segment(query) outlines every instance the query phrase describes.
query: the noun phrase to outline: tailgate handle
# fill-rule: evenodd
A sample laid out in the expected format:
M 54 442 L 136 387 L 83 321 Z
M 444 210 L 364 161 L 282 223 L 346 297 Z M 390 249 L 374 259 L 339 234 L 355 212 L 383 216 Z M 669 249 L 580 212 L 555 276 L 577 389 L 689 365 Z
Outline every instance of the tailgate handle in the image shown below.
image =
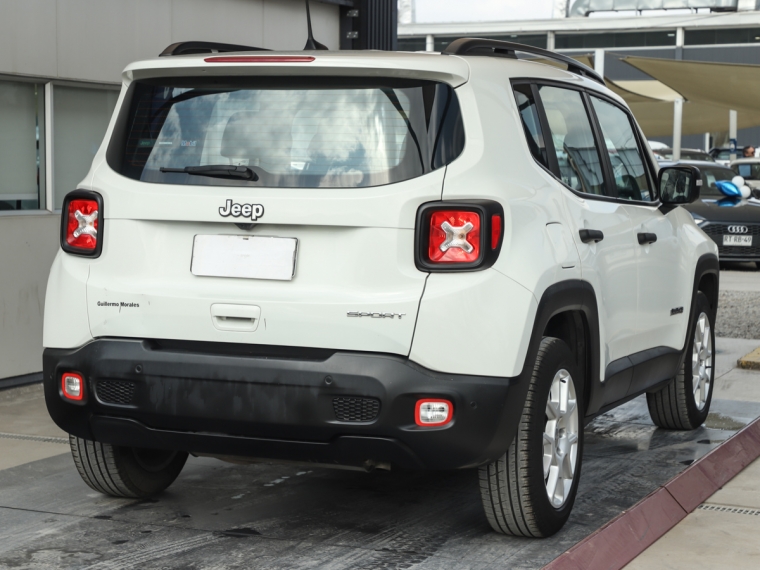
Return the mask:
M 260 307 L 252 305 L 214 304 L 211 307 L 212 324 L 219 330 L 227 331 L 252 332 L 256 330 L 259 324 L 261 311 Z

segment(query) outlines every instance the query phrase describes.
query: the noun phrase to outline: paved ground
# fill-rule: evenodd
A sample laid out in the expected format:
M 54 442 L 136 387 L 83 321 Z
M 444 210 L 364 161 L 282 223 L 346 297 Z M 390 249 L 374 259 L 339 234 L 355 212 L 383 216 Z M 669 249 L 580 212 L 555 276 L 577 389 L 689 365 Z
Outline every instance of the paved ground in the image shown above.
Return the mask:
M 64 433 L 49 421 L 39 385 L 0 391 L 0 569 L 96 568 L 109 569 L 240 568 L 427 569 L 450 568 L 539 568 L 639 500 L 760 414 L 760 372 L 735 369 L 736 360 L 760 345 L 760 341 L 720 337 L 717 342 L 716 385 L 712 411 L 705 426 L 691 433 L 665 432 L 651 425 L 643 397 L 599 418 L 587 427 L 582 482 L 574 511 L 568 525 L 556 536 L 546 540 L 513 539 L 492 533 L 481 511 L 475 472 L 442 473 L 376 472 L 371 474 L 271 464 L 233 465 L 206 458 L 191 458 L 181 476 L 167 492 L 152 501 L 117 500 L 94 493 L 81 481 L 72 463 Z M 760 462 L 754 463 L 628 566 L 632 569 L 760 568 Z M 721 311 L 732 334 L 753 321 L 752 308 L 760 306 L 760 273 L 739 264 L 721 272 Z
M 760 273 L 754 263 L 732 263 L 727 265 L 725 270 L 721 271 L 720 280 L 720 286 L 719 311 L 716 326 L 716 334 L 722 337 L 756 339 L 760 339 Z
M 755 569 L 760 568 L 760 542 L 757 538 L 760 534 L 760 459 L 758 459 L 711 497 L 707 501 L 627 566 L 625 570 L 648 570 L 655 568 L 666 570 L 708 570 L 730 568 L 734 570 Z M 736 361 L 744 351 L 758 344 L 758 341 L 719 339 L 716 376 L 715 395 L 736 402 L 756 402 L 753 408 L 760 416 L 760 373 L 734 368 L 726 371 L 726 366 Z M 740 286 L 746 274 L 724 270 L 721 274 L 721 286 Z M 760 274 L 754 282 L 760 286 Z
M 717 397 L 706 426 L 690 433 L 658 431 L 650 421 L 642 398 L 596 420 L 587 427 L 582 483 L 571 521 L 557 536 L 546 540 L 513 539 L 492 533 L 482 513 L 475 472 L 443 473 L 376 472 L 371 474 L 267 464 L 240 466 L 205 458 L 192 458 L 176 483 L 163 495 L 152 501 L 117 500 L 94 493 L 78 478 L 60 431 L 47 420 L 39 385 L 0 393 L 0 432 L 17 435 L 0 439 L 0 568 L 61 568 L 331 568 L 338 569 L 539 568 L 627 508 L 760 414 L 758 404 L 735 401 L 736 393 L 760 402 L 760 374 L 731 369 L 737 358 L 758 345 L 757 341 L 719 340 Z M 699 511 L 700 516 L 726 516 Z

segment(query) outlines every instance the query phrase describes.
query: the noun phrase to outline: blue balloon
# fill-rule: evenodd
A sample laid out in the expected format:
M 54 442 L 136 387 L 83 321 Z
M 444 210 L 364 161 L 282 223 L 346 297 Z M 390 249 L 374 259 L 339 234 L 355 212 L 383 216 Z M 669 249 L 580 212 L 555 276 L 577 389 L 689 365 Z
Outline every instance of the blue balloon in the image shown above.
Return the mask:
M 736 185 L 729 181 L 716 181 L 715 184 L 718 189 L 726 196 L 731 197 L 741 197 L 741 191 Z
M 720 207 L 734 207 L 742 202 L 741 198 L 737 197 L 726 197 L 717 201 L 716 204 Z

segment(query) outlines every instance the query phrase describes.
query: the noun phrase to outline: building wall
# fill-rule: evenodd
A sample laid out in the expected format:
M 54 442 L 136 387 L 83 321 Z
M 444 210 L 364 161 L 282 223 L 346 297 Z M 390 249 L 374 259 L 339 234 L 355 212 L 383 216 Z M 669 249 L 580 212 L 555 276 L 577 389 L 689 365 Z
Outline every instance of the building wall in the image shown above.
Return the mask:
M 58 248 L 59 216 L 49 213 L 6 216 L 0 217 L 0 303 L 0 379 L 33 373 L 41 370 L 42 317 L 44 308 L 45 290 L 50 266 Z
M 167 46 L 175 42 L 191 40 L 214 41 L 264 47 L 280 50 L 301 50 L 306 42 L 306 20 L 304 2 L 299 0 L 0 0 L 0 73 L 4 73 L 101 82 L 119 82 L 121 70 L 131 61 L 155 57 Z M 339 21 L 338 6 L 312 1 L 311 11 L 315 37 L 331 49 L 339 48 Z
M 167 46 L 178 41 L 197 40 L 244 44 L 281 50 L 301 50 L 306 42 L 306 18 L 303 0 L 0 0 L 0 79 L 40 77 L 38 83 L 54 82 L 66 85 L 100 84 L 105 87 L 119 83 L 122 70 L 131 61 L 155 57 Z M 50 266 L 58 249 L 59 213 L 28 212 L 0 212 L 0 379 L 35 373 L 41 371 L 42 321 L 46 284 Z M 337 5 L 311 1 L 311 11 L 315 38 L 332 49 L 339 49 L 339 14 Z

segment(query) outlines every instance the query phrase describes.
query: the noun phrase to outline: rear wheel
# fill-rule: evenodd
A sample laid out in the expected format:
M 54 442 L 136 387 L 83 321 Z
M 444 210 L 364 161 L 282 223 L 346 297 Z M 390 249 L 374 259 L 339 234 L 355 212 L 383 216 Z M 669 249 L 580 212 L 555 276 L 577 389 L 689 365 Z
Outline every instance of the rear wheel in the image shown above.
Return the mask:
M 488 520 L 495 531 L 516 536 L 543 537 L 553 535 L 566 523 L 572 509 L 580 476 L 583 445 L 582 414 L 582 382 L 572 353 L 566 343 L 559 339 L 547 337 L 541 343 L 517 433 L 507 452 L 495 462 L 480 468 L 481 497 Z
M 185 452 L 157 450 L 117 446 L 95 442 L 73 436 L 69 436 L 72 455 L 78 471 L 83 480 L 93 489 L 107 495 L 128 498 L 143 498 L 158 494 L 172 484 L 182 470 L 188 456 Z
M 694 319 L 691 325 L 683 361 L 677 374 L 669 384 L 657 392 L 647 394 L 647 402 L 652 421 L 659 427 L 677 430 L 690 430 L 699 427 L 707 418 L 711 401 L 714 376 L 714 314 L 704 293 L 698 291 L 692 313 Z

